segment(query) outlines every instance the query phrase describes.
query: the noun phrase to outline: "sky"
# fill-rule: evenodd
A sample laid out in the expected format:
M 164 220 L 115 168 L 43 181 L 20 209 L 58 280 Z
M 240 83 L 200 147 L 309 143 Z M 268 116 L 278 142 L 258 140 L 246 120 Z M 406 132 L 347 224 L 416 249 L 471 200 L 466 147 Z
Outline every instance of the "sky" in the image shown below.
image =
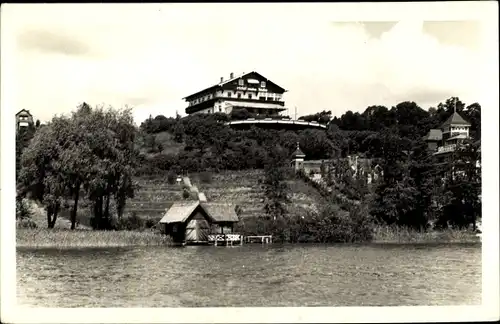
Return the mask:
M 329 109 L 337 117 L 349 110 L 362 112 L 369 105 L 385 105 L 390 107 L 402 101 L 416 101 L 424 110 L 456 95 L 465 103 L 481 102 L 482 91 L 481 74 L 484 70 L 484 57 L 487 47 L 482 36 L 484 27 L 478 15 L 454 15 L 426 16 L 424 7 L 419 14 L 407 6 L 395 14 L 378 14 L 366 7 L 349 11 L 338 4 L 197 4 L 102 5 L 64 5 L 58 4 L 9 6 L 1 16 L 9 30 L 12 79 L 15 85 L 14 110 L 27 109 L 38 119 L 45 123 L 55 114 L 69 113 L 80 103 L 109 105 L 116 108 L 132 106 L 135 122 L 140 123 L 150 115 L 175 116 L 176 112 L 184 115 L 187 104 L 181 98 L 219 82 L 220 77 L 228 78 L 231 72 L 238 74 L 255 71 L 288 90 L 284 98 L 292 118 L 296 107 L 299 116 Z

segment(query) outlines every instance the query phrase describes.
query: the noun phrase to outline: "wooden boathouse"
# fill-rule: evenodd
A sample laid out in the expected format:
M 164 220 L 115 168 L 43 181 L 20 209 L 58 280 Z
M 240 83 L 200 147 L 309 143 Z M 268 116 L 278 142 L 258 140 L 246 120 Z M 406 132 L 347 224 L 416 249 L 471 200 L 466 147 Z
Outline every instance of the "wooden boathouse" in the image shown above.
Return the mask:
M 219 203 L 209 203 L 197 201 L 186 201 L 184 202 L 175 202 L 166 212 L 160 222 L 161 229 L 164 234 L 171 236 L 174 242 L 180 244 L 207 244 L 222 245 L 243 244 L 243 236 L 233 232 L 234 224 L 239 221 L 234 205 Z

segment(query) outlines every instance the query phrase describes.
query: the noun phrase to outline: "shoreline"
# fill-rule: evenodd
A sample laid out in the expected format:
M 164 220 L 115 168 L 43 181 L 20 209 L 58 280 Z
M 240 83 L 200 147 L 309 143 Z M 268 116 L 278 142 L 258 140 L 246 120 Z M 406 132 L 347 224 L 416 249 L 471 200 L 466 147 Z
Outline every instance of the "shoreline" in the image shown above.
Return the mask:
M 158 234 L 151 231 L 104 231 L 80 230 L 58 229 L 36 229 L 16 228 L 16 247 L 37 248 L 80 248 L 119 247 L 144 246 L 169 246 L 171 242 L 167 237 Z
M 149 231 L 100 231 L 57 229 L 38 229 L 16 228 L 16 248 L 57 248 L 61 249 L 76 248 L 109 248 L 126 247 L 149 246 L 162 246 L 169 247 L 173 245 L 169 238 L 155 232 Z M 351 243 L 294 243 L 300 245 L 316 244 L 329 245 L 333 244 L 360 245 L 398 245 L 453 244 L 481 244 L 481 238 L 471 231 L 448 230 L 423 232 L 409 231 L 405 229 L 386 228 L 382 230 L 376 229 L 373 240 L 365 242 Z

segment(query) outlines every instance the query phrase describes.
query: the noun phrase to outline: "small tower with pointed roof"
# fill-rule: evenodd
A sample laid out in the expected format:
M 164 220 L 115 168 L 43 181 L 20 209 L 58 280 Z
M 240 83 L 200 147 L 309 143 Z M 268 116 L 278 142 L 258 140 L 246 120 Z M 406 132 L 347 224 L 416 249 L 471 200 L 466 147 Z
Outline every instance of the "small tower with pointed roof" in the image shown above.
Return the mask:
M 303 168 L 303 164 L 305 156 L 305 155 L 300 148 L 299 142 L 297 142 L 297 148 L 293 154 L 292 155 L 292 165 L 295 169 L 296 172 L 301 169 Z
M 453 113 L 441 126 L 442 134 L 442 138 L 444 142 L 444 145 L 453 144 L 459 141 L 464 139 L 469 138 L 469 129 L 471 124 L 464 119 L 456 110 L 456 101 Z

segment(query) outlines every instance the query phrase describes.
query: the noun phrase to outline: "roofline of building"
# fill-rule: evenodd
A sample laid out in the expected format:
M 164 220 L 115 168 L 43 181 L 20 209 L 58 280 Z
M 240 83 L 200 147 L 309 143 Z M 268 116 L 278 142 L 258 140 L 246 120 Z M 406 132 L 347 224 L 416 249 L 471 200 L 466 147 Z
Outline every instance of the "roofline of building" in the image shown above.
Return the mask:
M 25 111 L 29 114 L 31 115 L 30 111 L 26 109 L 22 109 L 16 113 L 16 116 L 22 112 Z
M 207 91 L 221 87 L 226 84 L 237 79 L 245 76 L 252 73 L 255 73 L 259 75 L 267 81 L 265 82 L 270 82 L 272 83 L 283 90 L 283 94 L 284 93 L 289 91 L 278 85 L 272 81 L 268 79 L 259 73 L 255 71 L 251 71 L 251 72 L 244 73 L 224 81 L 200 91 L 193 93 L 181 99 L 186 100 L 189 98 Z

